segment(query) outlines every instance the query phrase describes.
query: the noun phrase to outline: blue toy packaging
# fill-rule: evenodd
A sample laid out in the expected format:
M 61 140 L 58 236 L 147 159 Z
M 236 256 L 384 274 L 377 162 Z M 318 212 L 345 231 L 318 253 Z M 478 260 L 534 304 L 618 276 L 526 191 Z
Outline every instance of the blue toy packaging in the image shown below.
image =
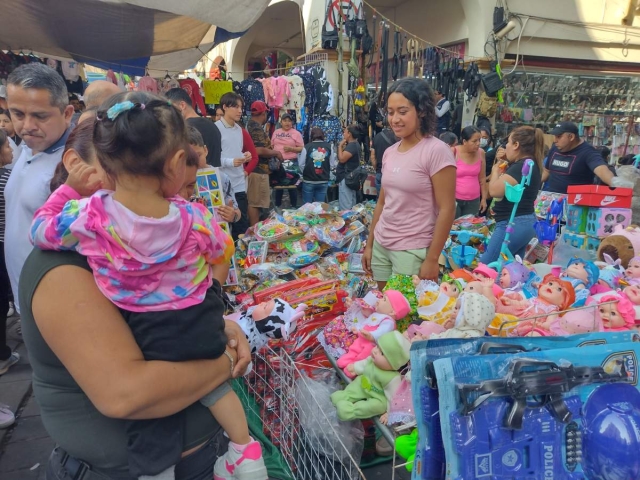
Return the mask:
M 447 480 L 489 479 L 494 480 L 526 480 L 543 479 L 566 480 L 627 480 L 640 478 L 640 393 L 637 386 L 640 343 L 630 342 L 592 346 L 588 348 L 568 348 L 499 355 L 469 355 L 438 359 L 433 363 L 439 390 L 441 428 L 445 446 Z
M 617 333 L 598 333 L 560 337 L 549 337 L 503 338 L 485 337 L 470 339 L 452 339 L 432 340 L 413 343 L 411 351 L 412 372 L 425 372 L 424 376 L 415 373 L 412 377 L 412 393 L 419 436 L 419 440 L 411 480 L 440 480 L 445 478 L 445 455 L 440 424 L 438 388 L 434 366 L 434 360 L 467 355 L 507 354 L 512 353 L 611 344 L 639 341 L 640 335 L 634 332 L 619 332 Z

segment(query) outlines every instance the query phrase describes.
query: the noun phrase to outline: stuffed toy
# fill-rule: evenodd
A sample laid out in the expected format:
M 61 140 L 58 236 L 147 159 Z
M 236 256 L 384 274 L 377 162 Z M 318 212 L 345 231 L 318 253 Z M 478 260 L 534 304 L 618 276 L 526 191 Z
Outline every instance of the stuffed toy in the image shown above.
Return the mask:
M 356 332 L 367 324 L 367 319 L 375 310 L 377 302 L 383 297 L 382 291 L 374 290 L 367 294 L 364 298 L 348 299 L 345 300 L 345 305 L 347 309 L 344 315 L 340 315 L 326 325 L 317 337 L 318 341 L 324 348 L 327 353 L 336 359 L 346 354 L 349 348 L 358 337 Z
M 517 294 L 506 294 L 499 299 L 497 307 L 499 312 L 514 315 L 520 319 L 535 317 L 536 319 L 522 322 L 510 331 L 510 336 L 522 336 L 527 335 L 537 328 L 542 329 L 544 335 L 551 323 L 557 316 L 558 312 L 567 310 L 575 301 L 575 292 L 571 283 L 560 279 L 552 274 L 548 274 L 543 279 L 542 283 L 538 288 L 538 296 L 530 299 L 523 299 Z
M 388 411 L 389 404 L 401 382 L 401 377 L 398 370 L 408 363 L 409 357 L 410 343 L 399 331 L 393 331 L 379 337 L 377 345 L 371 352 L 371 356 L 348 366 L 351 375 L 358 375 L 344 390 L 335 392 L 331 396 L 332 403 L 336 406 L 338 418 L 343 421 L 370 418 L 377 415 L 381 415 Z
M 573 287 L 575 294 L 575 298 L 574 303 L 569 306 L 577 307 L 584 306 L 590 294 L 590 289 L 598 282 L 600 270 L 594 263 L 580 258 L 572 258 L 569 262 L 565 271 L 560 274 L 560 279 L 570 282 Z
M 421 319 L 434 322 L 442 325 L 449 317 L 450 312 L 454 307 L 458 297 L 467 284 L 462 279 L 454 280 L 445 275 L 442 282 L 439 286 L 435 282 L 427 280 L 420 280 L 418 276 L 413 277 L 418 305 L 417 313 Z
M 410 309 L 409 303 L 406 299 L 400 292 L 392 290 L 387 290 L 376 304 L 375 310 L 368 316 L 363 325 L 359 328 L 354 328 L 353 333 L 357 334 L 357 338 L 349 347 L 346 353 L 337 359 L 337 363 L 338 367 L 344 369 L 345 373 L 352 378 L 351 369 L 347 369 L 348 366 L 369 356 L 377 341 L 382 335 L 394 331 L 396 326 L 396 320 L 402 319 L 409 313 Z
M 453 328 L 450 329 L 440 334 L 432 334 L 430 339 L 457 338 L 471 338 L 484 336 L 486 330 L 494 318 L 495 314 L 495 305 L 483 295 L 476 293 L 464 293 L 458 300 L 460 307 Z
M 620 225 L 616 225 L 611 235 L 603 239 L 598 249 L 597 254 L 599 260 L 604 262 L 604 254 L 606 253 L 615 260 L 620 259 L 623 267 L 628 268 L 630 260 L 640 254 L 640 227 L 634 225 L 624 228 Z
M 624 281 L 629 285 L 636 285 L 640 284 L 640 256 L 635 256 L 630 260 L 626 269 L 624 273 Z
M 248 309 L 246 313 L 239 312 L 223 317 L 226 319 L 236 322 L 244 332 L 251 347 L 252 353 L 254 353 L 266 346 L 270 339 L 281 339 L 288 340 L 291 333 L 295 330 L 298 320 L 302 318 L 307 307 L 304 303 L 293 309 L 290 304 L 283 300 L 279 299 L 273 299 Z

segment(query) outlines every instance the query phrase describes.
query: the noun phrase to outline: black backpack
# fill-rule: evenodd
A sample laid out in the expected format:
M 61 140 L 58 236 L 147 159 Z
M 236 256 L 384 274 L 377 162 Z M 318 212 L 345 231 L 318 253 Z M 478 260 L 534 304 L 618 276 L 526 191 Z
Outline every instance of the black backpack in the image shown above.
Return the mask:
M 333 50 L 337 49 L 339 38 L 339 25 L 335 18 L 332 7 L 333 3 L 330 1 L 326 12 L 325 21 L 323 25 L 321 39 L 323 49 L 328 49 Z M 329 16 L 331 14 L 333 19 L 334 27 L 333 31 L 329 32 L 327 29 L 327 25 L 329 22 Z

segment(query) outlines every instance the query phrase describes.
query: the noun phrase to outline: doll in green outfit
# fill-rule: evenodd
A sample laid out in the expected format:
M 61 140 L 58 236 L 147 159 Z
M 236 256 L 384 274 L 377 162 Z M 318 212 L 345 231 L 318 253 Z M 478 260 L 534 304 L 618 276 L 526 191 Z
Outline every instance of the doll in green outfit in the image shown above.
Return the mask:
M 377 345 L 372 351 L 371 356 L 348 366 L 352 374 L 359 375 L 344 390 L 335 392 L 331 395 L 331 399 L 337 410 L 338 418 L 343 421 L 370 418 L 374 416 L 383 414 L 388 410 L 389 404 L 401 382 L 401 376 L 398 370 L 409 362 L 410 343 L 400 332 L 394 331 L 382 335 L 378 340 Z

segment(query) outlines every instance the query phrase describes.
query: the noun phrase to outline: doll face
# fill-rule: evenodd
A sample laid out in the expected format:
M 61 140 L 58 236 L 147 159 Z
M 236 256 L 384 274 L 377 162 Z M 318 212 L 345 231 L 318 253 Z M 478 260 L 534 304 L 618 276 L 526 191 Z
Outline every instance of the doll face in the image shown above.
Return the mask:
M 602 319 L 603 325 L 605 329 L 617 329 L 625 326 L 625 321 L 618 311 L 617 304 L 613 303 L 609 304 L 604 304 L 599 306 L 599 312 Z
M 629 299 L 634 305 L 640 305 L 640 285 L 632 285 L 627 287 L 626 287 L 623 292 Z
M 554 305 L 559 306 L 563 304 L 565 300 L 565 294 L 559 282 L 552 280 L 540 286 L 538 293 L 538 297 L 548 303 Z
M 275 307 L 275 300 L 269 300 L 271 301 L 264 302 L 255 307 L 253 311 L 252 316 L 253 320 L 259 321 L 264 319 L 271 314 Z
M 567 268 L 566 272 L 569 277 L 579 279 L 585 282 L 588 282 L 588 273 L 583 263 L 574 263 Z
M 625 275 L 629 278 L 640 278 L 640 261 L 633 261 L 635 262 L 630 262 L 628 267 L 625 272 Z
M 371 356 L 374 364 L 379 368 L 383 370 L 390 371 L 395 370 L 391 366 L 379 347 L 375 346 L 371 353 Z
M 453 283 L 449 282 L 443 282 L 440 287 L 440 291 L 446 295 L 450 297 L 456 298 L 459 296 L 460 292 L 457 287 Z
M 393 317 L 395 318 L 395 312 L 386 294 L 380 299 L 379 299 L 376 305 L 376 311 Z
M 505 268 L 503 268 L 500 277 L 500 286 L 503 288 L 509 288 L 511 284 L 511 280 L 509 271 Z

